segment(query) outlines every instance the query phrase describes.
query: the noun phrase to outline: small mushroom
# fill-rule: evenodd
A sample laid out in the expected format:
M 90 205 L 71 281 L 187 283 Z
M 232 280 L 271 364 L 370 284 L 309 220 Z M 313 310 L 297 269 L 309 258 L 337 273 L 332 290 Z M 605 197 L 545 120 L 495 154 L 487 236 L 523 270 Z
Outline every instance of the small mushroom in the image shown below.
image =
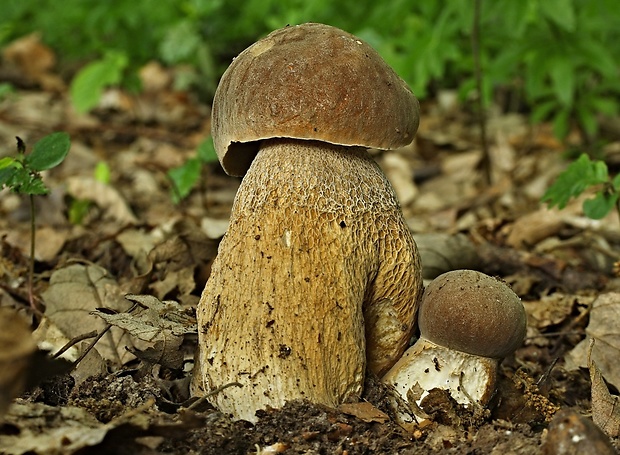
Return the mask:
M 402 397 L 410 403 L 414 414 L 425 395 L 434 388 L 446 389 L 457 402 L 466 405 L 477 403 L 482 406 L 486 406 L 494 394 L 498 367 L 501 360 L 512 353 L 522 344 L 526 330 L 526 316 L 524 308 L 518 296 L 502 281 L 473 270 L 455 270 L 440 275 L 427 286 L 420 304 L 418 321 L 421 337 L 382 378 L 385 383 L 393 385 Z
M 233 204 L 229 228 L 222 241 L 197 310 L 199 344 L 192 386 L 193 395 L 205 395 L 216 408 L 238 419 L 255 420 L 255 411 L 267 407 L 279 408 L 288 400 L 303 398 L 330 406 L 359 399 L 367 367 L 378 376 L 386 372 L 404 352 L 415 326 L 415 315 L 422 285 L 418 253 L 391 185 L 366 148 L 396 149 L 411 142 L 418 125 L 419 104 L 407 86 L 369 45 L 347 32 L 325 25 L 311 23 L 279 29 L 242 52 L 223 75 L 213 101 L 212 130 L 215 148 L 224 170 L 231 175 L 244 176 Z M 238 382 L 242 387 L 221 387 Z

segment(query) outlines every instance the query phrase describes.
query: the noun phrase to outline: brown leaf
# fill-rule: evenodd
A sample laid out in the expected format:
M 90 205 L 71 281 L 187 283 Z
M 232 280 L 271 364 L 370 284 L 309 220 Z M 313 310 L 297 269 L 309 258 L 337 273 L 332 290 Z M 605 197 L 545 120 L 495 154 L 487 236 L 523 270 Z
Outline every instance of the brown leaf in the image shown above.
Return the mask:
M 605 433 L 611 437 L 616 437 L 620 435 L 620 397 L 611 395 L 603 379 L 603 376 L 595 363 L 592 359 L 591 355 L 595 340 L 591 340 L 589 345 L 588 356 L 590 375 L 592 386 L 591 385 L 592 407 L 592 418 L 595 424 L 599 426 Z
M 368 402 L 363 401 L 356 403 L 345 403 L 340 405 L 338 409 L 343 413 L 355 416 L 365 422 L 374 422 L 383 423 L 389 421 L 389 416 Z
M 56 57 L 53 51 L 49 47 L 42 43 L 40 33 L 32 33 L 32 34 L 22 37 L 14 41 L 5 47 L 2 53 L 4 60 L 8 66 L 24 79 L 31 83 L 36 83 L 41 85 L 45 89 L 59 91 L 63 89 L 64 84 L 61 78 L 51 73 L 51 71 L 56 62 Z
M 103 307 L 118 311 L 125 311 L 130 305 L 120 294 L 120 290 L 117 283 L 104 268 L 94 265 L 73 264 L 67 267 L 57 270 L 51 275 L 49 288 L 41 294 L 46 307 L 45 313 L 50 325 L 57 327 L 66 338 L 70 339 L 94 330 L 99 331 L 105 327 L 105 322 L 90 313 L 97 308 Z M 124 332 L 117 330 L 111 330 L 110 336 L 106 336 L 97 343 L 96 348 L 103 357 L 109 360 L 124 362 L 133 357 L 125 350 L 126 344 L 130 341 Z M 57 348 L 61 347 L 54 343 Z
M 586 338 L 582 341 L 570 352 L 566 356 L 566 366 L 568 370 L 580 367 L 589 367 L 588 355 L 587 350 L 591 339 L 595 339 L 596 343 L 591 352 L 591 360 L 595 362 L 605 379 L 616 387 L 620 387 L 620 363 L 618 359 L 620 355 L 620 292 L 609 292 L 598 296 L 592 305 L 589 324 L 586 328 Z
M 123 225 L 132 225 L 137 224 L 137 219 L 130 209 L 128 204 L 118 190 L 111 186 L 100 182 L 90 177 L 77 176 L 67 179 L 67 192 L 75 198 L 91 200 L 103 210 L 106 217 L 111 218 L 119 222 Z
M 170 337 L 176 337 L 197 331 L 195 319 L 187 315 L 183 309 L 176 301 L 161 301 L 154 296 L 146 295 L 126 295 L 127 300 L 139 303 L 143 309 L 128 313 L 127 312 L 110 314 L 95 310 L 93 313 L 102 318 L 108 323 L 121 328 L 140 340 L 151 342 L 155 342 L 159 340 L 165 340 Z
M 571 314 L 578 302 L 584 299 L 575 295 L 556 292 L 548 295 L 544 295 L 538 300 L 532 300 L 523 302 L 528 318 L 528 326 L 532 326 L 538 329 L 543 329 L 550 326 L 558 325 L 570 317 Z

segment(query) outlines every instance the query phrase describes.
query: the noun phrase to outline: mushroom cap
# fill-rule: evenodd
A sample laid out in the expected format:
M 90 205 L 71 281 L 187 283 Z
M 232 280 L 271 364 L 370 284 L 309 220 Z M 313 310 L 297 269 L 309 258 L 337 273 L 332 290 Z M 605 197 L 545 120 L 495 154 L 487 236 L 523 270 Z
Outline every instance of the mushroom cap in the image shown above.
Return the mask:
M 441 346 L 479 356 L 494 358 L 502 358 L 513 352 L 522 344 L 526 331 L 526 316 L 524 308 L 518 296 L 502 281 L 479 272 L 471 270 L 455 270 L 443 274 L 433 280 L 426 288 L 419 310 L 419 325 L 421 337 Z
M 384 149 L 392 149 L 407 145 L 412 141 L 419 124 L 419 103 L 407 85 L 368 44 L 353 35 L 334 27 L 316 23 L 307 23 L 277 30 L 255 43 L 237 56 L 221 78 L 213 100 L 212 128 L 215 150 L 224 169 L 230 175 L 243 176 L 257 152 L 261 140 L 281 137 L 308 140 L 317 140 L 339 145 Z

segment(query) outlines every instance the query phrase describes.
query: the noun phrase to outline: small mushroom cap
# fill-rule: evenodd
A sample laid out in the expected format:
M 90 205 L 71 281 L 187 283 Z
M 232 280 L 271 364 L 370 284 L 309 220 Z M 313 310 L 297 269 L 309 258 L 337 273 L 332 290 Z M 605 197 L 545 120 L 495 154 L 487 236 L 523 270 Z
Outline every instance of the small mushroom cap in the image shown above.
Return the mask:
M 215 149 L 225 171 L 230 175 L 243 176 L 257 152 L 261 140 L 280 137 L 323 141 L 338 145 L 385 149 L 392 149 L 407 145 L 412 141 L 419 124 L 419 104 L 407 85 L 368 44 L 353 35 L 334 27 L 315 23 L 309 23 L 276 30 L 248 48 L 236 57 L 221 79 L 213 101 L 212 128 Z
M 433 280 L 425 290 L 419 310 L 419 324 L 421 336 L 438 345 L 475 355 L 493 358 L 503 358 L 515 351 L 522 344 L 526 331 L 526 316 L 524 308 L 518 296 L 502 281 L 473 270 L 455 270 L 443 274 Z

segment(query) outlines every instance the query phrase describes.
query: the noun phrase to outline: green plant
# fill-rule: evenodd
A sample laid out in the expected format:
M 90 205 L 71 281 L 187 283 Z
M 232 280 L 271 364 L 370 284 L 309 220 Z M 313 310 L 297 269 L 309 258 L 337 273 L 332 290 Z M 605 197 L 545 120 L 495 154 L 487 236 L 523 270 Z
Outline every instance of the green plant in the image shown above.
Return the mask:
M 82 224 L 84 219 L 92 206 L 92 201 L 87 199 L 73 199 L 69 205 L 68 214 L 69 223 L 76 225 Z M 104 184 L 109 184 L 111 177 L 111 172 L 110 168 L 106 162 L 100 160 L 97 164 L 94 170 L 94 176 L 95 180 Z
M 489 98 L 493 89 L 499 87 L 507 87 L 531 109 L 530 117 L 533 122 L 552 120 L 555 136 L 564 139 L 573 125 L 580 129 L 585 140 L 591 143 L 598 132 L 596 117 L 599 113 L 614 114 L 618 111 L 617 97 L 620 91 L 615 83 L 620 68 L 617 62 L 620 56 L 619 33 L 611 24 L 620 19 L 620 15 L 615 3 L 609 0 L 528 0 L 517 2 L 509 0 L 500 0 L 496 2 L 487 2 L 485 32 L 487 43 L 484 49 L 486 53 L 485 75 L 492 83 L 486 89 L 485 97 Z
M 541 202 L 546 202 L 549 207 L 556 206 L 560 209 L 564 209 L 570 200 L 581 195 L 585 191 L 592 188 L 595 190 L 594 197 L 583 201 L 584 214 L 593 219 L 600 219 L 604 217 L 614 208 L 620 213 L 619 199 L 620 195 L 620 174 L 610 178 L 607 166 L 603 161 L 590 159 L 587 154 L 582 154 L 579 158 L 571 163 L 558 177 L 541 198 Z
M 21 139 L 17 137 L 17 155 L 13 157 L 8 156 L 0 159 L 0 189 L 9 188 L 12 192 L 29 195 L 30 209 L 31 236 L 28 287 L 30 303 L 34 309 L 33 285 L 35 254 L 35 229 L 36 223 L 35 218 L 34 195 L 43 195 L 49 192 L 42 179 L 41 172 L 58 166 L 65 158 L 70 148 L 70 139 L 68 134 L 63 132 L 57 132 L 44 137 L 35 144 L 31 153 L 26 155 L 26 146 Z
M 212 138 L 210 137 L 203 141 L 199 146 L 195 157 L 190 158 L 182 165 L 176 168 L 170 169 L 167 174 L 172 184 L 171 196 L 175 204 L 178 203 L 183 199 L 188 196 L 191 191 L 200 179 L 201 169 L 204 164 L 219 161 L 214 148 Z
M 51 0 L 3 0 L 0 5 L 0 45 L 25 34 L 40 30 L 44 39 L 67 63 L 99 62 L 95 72 L 89 65 L 78 73 L 72 92 L 81 110 L 92 107 L 102 88 L 111 84 L 136 87 L 136 70 L 153 58 L 169 65 L 189 65 L 194 71 L 183 71 L 184 78 L 190 75 L 190 86 L 208 101 L 213 94 L 219 78 L 234 56 L 258 38 L 276 28 L 309 21 L 322 22 L 342 28 L 368 41 L 407 82 L 421 100 L 442 88 L 458 89 L 464 99 L 480 93 L 486 107 L 492 100 L 510 99 L 509 105 L 528 110 L 533 121 L 552 121 L 557 136 L 563 138 L 575 124 L 587 140 L 593 141 L 597 134 L 597 114 L 617 114 L 620 89 L 615 81 L 620 70 L 620 11 L 615 0 L 489 0 L 480 2 L 480 66 L 484 76 L 482 89 L 477 88 L 470 42 L 474 1 L 429 2 L 354 0 L 313 0 L 161 0 L 154 9 L 149 2 L 129 0 L 94 2 L 86 0 L 65 0 L 61 9 Z
M 104 57 L 88 64 L 76 75 L 72 81 L 70 89 L 71 97 L 73 104 L 78 112 L 84 113 L 95 107 L 99 102 L 104 90 L 107 86 L 118 85 L 122 80 L 124 71 L 128 64 L 128 58 L 125 53 L 114 51 L 108 51 Z

